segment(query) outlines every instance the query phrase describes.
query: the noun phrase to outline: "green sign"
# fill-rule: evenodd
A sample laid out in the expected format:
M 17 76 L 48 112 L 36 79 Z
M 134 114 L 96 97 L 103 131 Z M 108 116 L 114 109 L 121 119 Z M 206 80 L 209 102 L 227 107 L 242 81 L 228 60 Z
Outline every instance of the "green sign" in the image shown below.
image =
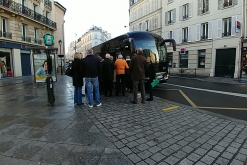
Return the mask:
M 44 42 L 46 46 L 52 46 L 53 45 L 54 37 L 54 36 L 50 34 L 46 34 L 42 37 L 44 38 Z

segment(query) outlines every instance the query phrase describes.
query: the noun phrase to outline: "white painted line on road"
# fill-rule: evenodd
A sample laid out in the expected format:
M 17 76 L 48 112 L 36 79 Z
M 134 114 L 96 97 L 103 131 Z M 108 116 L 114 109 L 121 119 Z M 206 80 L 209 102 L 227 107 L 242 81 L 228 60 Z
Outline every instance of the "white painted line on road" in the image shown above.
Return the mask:
M 221 94 L 235 96 L 240 97 L 247 98 L 247 94 L 236 93 L 228 92 L 213 90 L 206 89 L 200 88 L 196 88 L 192 87 L 184 86 L 173 84 L 166 83 L 162 83 L 162 84 L 172 86 L 183 88 L 185 88 L 195 90 L 204 91 L 208 92 Z

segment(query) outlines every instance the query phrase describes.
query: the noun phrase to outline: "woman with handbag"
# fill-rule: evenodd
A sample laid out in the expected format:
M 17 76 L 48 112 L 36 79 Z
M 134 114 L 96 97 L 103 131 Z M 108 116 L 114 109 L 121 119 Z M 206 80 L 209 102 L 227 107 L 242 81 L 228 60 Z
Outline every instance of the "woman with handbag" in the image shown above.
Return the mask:
M 81 105 L 82 103 L 82 94 L 83 78 L 83 70 L 82 70 L 83 68 L 81 58 L 81 56 L 77 51 L 74 55 L 74 61 L 72 63 L 72 75 L 74 90 L 74 103 L 78 105 Z

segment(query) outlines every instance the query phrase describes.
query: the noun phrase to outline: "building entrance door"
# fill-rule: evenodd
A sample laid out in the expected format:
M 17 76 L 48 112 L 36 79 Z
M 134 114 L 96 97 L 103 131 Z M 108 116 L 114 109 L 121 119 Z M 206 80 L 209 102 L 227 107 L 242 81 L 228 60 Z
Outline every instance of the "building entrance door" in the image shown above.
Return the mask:
M 215 72 L 215 76 L 218 77 L 229 77 L 233 78 L 234 77 L 235 67 L 236 49 L 234 48 L 230 48 L 232 49 L 217 49 L 216 52 L 216 57 Z
M 21 53 L 21 60 L 22 72 L 22 76 L 30 76 L 31 74 L 31 67 L 30 54 Z
M 242 55 L 242 72 L 241 70 L 242 73 L 241 78 L 246 79 L 247 79 L 247 52 L 244 52 Z

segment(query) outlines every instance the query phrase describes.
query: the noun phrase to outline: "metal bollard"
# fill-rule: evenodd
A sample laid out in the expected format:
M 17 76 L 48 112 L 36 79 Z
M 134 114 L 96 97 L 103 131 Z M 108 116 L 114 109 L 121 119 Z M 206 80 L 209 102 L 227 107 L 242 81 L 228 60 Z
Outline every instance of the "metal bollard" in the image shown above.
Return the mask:
M 49 75 L 46 79 L 47 90 L 48 102 L 51 106 L 53 106 L 55 101 L 54 89 L 54 85 L 53 81 L 52 76 Z

